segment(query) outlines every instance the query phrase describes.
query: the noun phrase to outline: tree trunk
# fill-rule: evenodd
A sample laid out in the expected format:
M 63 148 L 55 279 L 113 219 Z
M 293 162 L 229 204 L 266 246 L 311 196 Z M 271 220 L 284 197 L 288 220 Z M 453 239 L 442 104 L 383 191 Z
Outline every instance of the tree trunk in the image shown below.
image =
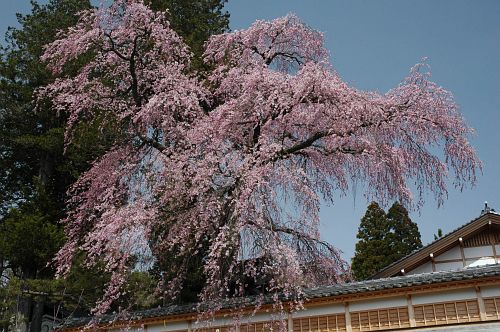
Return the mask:
M 41 330 L 42 320 L 44 312 L 44 310 L 45 298 L 41 298 L 37 300 L 36 300 L 33 307 L 32 317 L 31 318 L 30 327 L 29 331 L 32 332 L 40 332 Z
M 16 314 L 16 321 L 13 330 L 17 332 L 28 332 L 30 324 L 29 323 L 31 314 L 32 302 L 31 297 L 20 297 L 18 301 L 17 313 Z
M 40 159 L 39 176 L 39 180 L 41 185 L 44 190 L 47 190 L 51 184 L 51 179 L 53 175 L 54 168 L 54 164 L 53 157 L 48 153 L 44 151 L 43 154 Z

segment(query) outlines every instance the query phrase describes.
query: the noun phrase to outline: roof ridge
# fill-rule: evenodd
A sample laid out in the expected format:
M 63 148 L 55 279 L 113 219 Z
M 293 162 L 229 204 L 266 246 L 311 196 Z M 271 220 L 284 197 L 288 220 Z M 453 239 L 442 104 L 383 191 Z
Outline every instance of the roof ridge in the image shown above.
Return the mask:
M 420 248 L 415 250 L 383 268 L 378 271 L 370 276 L 366 280 L 376 279 L 374 277 L 383 272 L 400 263 L 406 259 L 431 246 L 441 241 L 464 228 L 472 224 L 480 219 L 485 219 L 485 216 L 492 215 L 500 216 L 500 214 L 495 212 L 487 212 L 473 219 L 459 227 L 451 231 L 439 238 L 431 242 Z

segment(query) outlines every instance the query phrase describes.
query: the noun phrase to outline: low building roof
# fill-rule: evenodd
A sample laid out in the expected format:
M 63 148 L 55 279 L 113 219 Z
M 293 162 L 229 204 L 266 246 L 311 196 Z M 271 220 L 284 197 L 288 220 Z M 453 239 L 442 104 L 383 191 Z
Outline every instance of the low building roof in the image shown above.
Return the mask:
M 500 277 L 500 265 L 495 265 L 467 268 L 456 271 L 443 271 L 377 279 L 305 289 L 305 294 L 308 301 L 320 298 L 328 298 L 381 291 L 407 288 L 419 286 L 432 285 L 441 283 L 467 281 L 468 280 L 480 280 L 485 278 Z M 194 303 L 185 305 L 172 305 L 164 307 L 132 312 L 127 320 L 137 321 L 188 314 L 196 314 L 197 310 L 204 308 L 198 304 Z M 256 303 L 257 297 L 248 297 L 228 300 L 221 304 L 221 309 L 229 309 L 237 307 L 253 307 Z M 90 322 L 91 317 L 86 317 L 82 318 L 71 318 L 66 320 L 59 328 L 73 328 L 85 325 Z M 117 321 L 117 316 L 113 315 L 103 315 L 99 321 L 100 324 L 109 324 Z M 272 297 L 264 298 L 264 304 L 268 304 L 272 303 Z M 284 297 L 281 299 L 285 301 L 288 299 Z

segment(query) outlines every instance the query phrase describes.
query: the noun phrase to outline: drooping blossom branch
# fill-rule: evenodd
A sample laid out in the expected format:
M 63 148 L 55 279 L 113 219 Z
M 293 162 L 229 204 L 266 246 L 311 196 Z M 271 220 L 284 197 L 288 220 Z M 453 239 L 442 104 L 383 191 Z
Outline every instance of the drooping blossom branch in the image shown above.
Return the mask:
M 163 14 L 153 12 L 140 1 L 120 0 L 110 7 L 83 12 L 77 25 L 59 36 L 59 40 L 47 46 L 43 59 L 60 78 L 38 92 L 39 101 L 50 100 L 56 109 L 68 115 L 67 144 L 71 144 L 73 127 L 81 120 L 91 121 L 103 113 L 119 123 L 124 133 L 112 149 L 93 164 L 92 168 L 80 178 L 71 191 L 68 216 L 65 220 L 68 241 L 57 257 L 61 274 L 67 271 L 77 250 L 86 251 L 90 265 L 101 255 L 113 276 L 106 294 L 97 311 L 101 314 L 118 295 L 132 256 L 148 245 L 156 258 L 168 257 L 164 263 L 169 277 L 162 281 L 166 296 L 174 297 L 179 293 L 193 257 L 200 257 L 206 282 L 199 296 L 200 302 L 221 303 L 220 299 L 248 295 L 248 279 L 262 286 L 256 291 L 262 294 L 284 294 L 300 302 L 303 287 L 340 282 L 349 275 L 348 267 L 334 247 L 322 240 L 319 231 L 319 211 L 321 199 L 332 201 L 335 192 L 346 192 L 353 180 L 367 183 L 367 197 L 386 201 L 396 199 L 408 205 L 420 206 L 427 191 L 433 192 L 439 205 L 446 196 L 445 180 L 450 172 L 459 188 L 475 182 L 480 163 L 468 141 L 471 130 L 463 120 L 450 93 L 432 82 L 425 65 L 416 65 L 400 85 L 385 94 L 360 91 L 344 83 L 329 62 L 322 35 L 291 15 L 272 21 L 258 21 L 245 30 L 213 36 L 206 45 L 205 59 L 214 69 L 207 79 L 198 78 L 189 70 L 190 52 L 181 39 L 170 27 Z M 64 66 L 82 57 L 92 58 L 75 76 L 65 75 Z M 443 148 L 443 156 L 433 154 L 437 145 Z M 135 241 L 139 233 L 145 241 Z

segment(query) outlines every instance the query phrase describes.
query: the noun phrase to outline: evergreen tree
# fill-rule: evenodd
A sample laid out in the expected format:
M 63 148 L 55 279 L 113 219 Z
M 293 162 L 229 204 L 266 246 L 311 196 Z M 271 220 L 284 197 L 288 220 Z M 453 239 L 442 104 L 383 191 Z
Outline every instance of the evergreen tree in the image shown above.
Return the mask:
M 385 242 L 388 229 L 388 220 L 385 212 L 376 202 L 372 202 L 368 207 L 359 227 L 357 237 L 359 240 L 356 244 L 355 251 L 355 255 L 352 261 L 352 270 L 354 277 L 358 280 L 362 280 L 368 277 L 387 264 L 387 255 L 390 254 Z
M 160 11 L 168 10 L 168 18 L 172 28 L 179 34 L 190 48 L 194 55 L 193 62 L 193 69 L 200 71 L 204 71 L 209 69 L 202 59 L 204 48 L 204 44 L 211 35 L 223 33 L 229 31 L 229 13 L 223 10 L 224 5 L 228 0 L 148 0 L 144 2 L 150 5 L 153 10 Z
M 438 228 L 437 233 L 437 235 L 435 232 L 434 237 L 434 239 L 435 241 L 439 239 L 443 236 L 443 232 L 441 228 Z
M 0 277 L 8 276 L 8 283 L 2 284 L 2 293 L 14 296 L 16 304 L 13 308 L 6 305 L 1 312 L 2 328 L 7 329 L 9 318 L 15 313 L 18 317 L 17 321 L 27 325 L 30 331 L 39 331 L 45 307 L 52 305 L 54 299 L 50 298 L 47 283 L 57 288 L 60 283 L 53 280 L 54 270 L 49 263 L 64 241 L 62 227 L 57 223 L 65 214 L 65 193 L 68 187 L 82 171 L 88 167 L 88 162 L 99 155 L 101 142 L 95 138 L 96 127 L 88 126 L 77 134 L 79 143 L 92 140 L 92 145 L 77 144 L 63 153 L 64 118 L 59 118 L 49 104 L 35 106 L 33 95 L 36 89 L 52 81 L 53 77 L 39 59 L 43 51 L 43 46 L 56 38 L 57 32 L 75 24 L 77 20 L 76 13 L 90 7 L 90 1 L 72 0 L 51 0 L 44 6 L 32 1 L 32 12 L 26 15 L 17 14 L 20 28 L 9 28 L 4 45 L 0 49 Z M 67 74 L 80 67 L 84 58 L 67 67 Z M 2 302 L 7 303 L 12 299 L 5 297 Z
M 388 211 L 387 216 L 389 227 L 389 231 L 387 234 L 387 241 L 390 246 L 391 254 L 389 257 L 391 261 L 389 264 L 401 258 L 422 247 L 421 236 L 417 224 L 411 220 L 405 207 L 396 201 Z
M 14 298 L 24 298 L 21 308 L 21 315 L 39 320 L 34 312 L 36 306 L 43 308 L 48 302 L 63 301 L 65 306 L 78 313 L 87 313 L 100 295 L 96 288 L 103 287 L 105 280 L 104 275 L 78 267 L 65 282 L 54 280 L 54 270 L 49 263 L 64 241 L 62 226 L 58 223 L 66 214 L 66 191 L 76 178 L 89 168 L 89 163 L 104 154 L 115 140 L 120 139 L 120 128 L 113 126 L 113 121 L 99 119 L 79 124 L 74 134 L 76 141 L 64 148 L 64 124 L 66 119 L 55 113 L 50 102 L 35 105 L 33 98 L 36 89 L 49 83 L 54 79 L 40 59 L 44 46 L 56 38 L 57 32 L 75 24 L 77 19 L 76 12 L 92 7 L 89 0 L 50 0 L 45 6 L 32 1 L 31 13 L 17 16 L 21 28 L 9 28 L 4 46 L 0 46 L 0 277 L 8 275 L 12 282 L 0 285 L 0 294 L 15 294 Z M 158 10 L 169 8 L 170 18 L 175 29 L 186 38 L 194 53 L 193 69 L 201 68 L 201 51 L 203 43 L 212 34 L 228 30 L 228 13 L 222 13 L 223 0 L 195 1 L 152 0 L 151 4 Z M 65 68 L 64 75 L 70 75 L 88 60 L 84 56 Z M 0 330 L 7 327 L 12 310 L 0 310 L 0 321 L 4 319 L 6 325 L 0 324 Z M 41 325 L 39 321 L 31 325 L 34 331 Z M 44 296 L 25 296 L 36 293 Z M 134 273 L 130 280 L 138 279 Z M 140 303 L 152 303 L 148 300 Z M 50 292 L 43 291 L 50 288 Z
M 368 207 L 359 227 L 357 237 L 359 240 L 356 245 L 354 258 L 352 260 L 352 270 L 354 277 L 358 280 L 366 279 L 381 269 L 395 261 L 403 257 L 422 246 L 420 235 L 417 224 L 411 221 L 408 215 L 408 211 L 400 204 L 396 202 L 392 205 L 387 214 L 376 202 L 372 202 Z

